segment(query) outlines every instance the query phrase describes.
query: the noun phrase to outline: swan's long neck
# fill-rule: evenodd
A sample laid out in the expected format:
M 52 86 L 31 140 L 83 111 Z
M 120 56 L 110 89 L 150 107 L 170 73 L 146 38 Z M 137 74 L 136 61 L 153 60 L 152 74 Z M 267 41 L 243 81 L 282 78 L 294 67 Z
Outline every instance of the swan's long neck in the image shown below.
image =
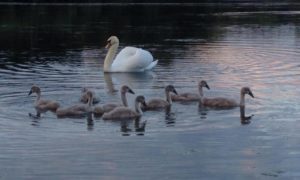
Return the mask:
M 240 97 L 240 106 L 243 106 L 244 108 L 245 104 L 245 94 L 241 92 Z
M 143 113 L 141 109 L 140 104 L 138 101 L 135 101 L 135 109 L 136 113 L 139 113 L 137 114 L 142 115 Z
M 171 106 L 172 104 L 171 94 L 170 91 L 166 90 L 165 92 L 166 96 L 166 100 Z
M 109 49 L 104 61 L 104 72 L 110 72 L 112 63 L 113 63 L 113 61 L 117 52 L 117 51 L 119 44 L 120 43 L 116 43 L 112 45 L 111 46 Z
M 128 107 L 128 104 L 126 96 L 126 92 L 121 92 L 121 98 L 122 102 L 125 107 Z

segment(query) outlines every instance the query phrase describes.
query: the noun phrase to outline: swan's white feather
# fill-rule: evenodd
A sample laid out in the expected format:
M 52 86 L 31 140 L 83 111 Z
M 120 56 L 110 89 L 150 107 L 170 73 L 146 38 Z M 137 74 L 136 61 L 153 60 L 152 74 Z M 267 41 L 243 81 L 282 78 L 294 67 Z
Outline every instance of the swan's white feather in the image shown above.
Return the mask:
M 140 48 L 130 47 L 124 47 L 118 54 L 114 60 L 111 67 L 111 71 L 116 72 L 141 72 L 143 71 L 152 69 L 157 63 L 157 61 L 153 61 L 153 57 L 150 52 L 147 51 Z
M 150 70 L 156 66 L 158 62 L 158 60 L 156 60 L 152 62 L 144 69 L 146 70 Z

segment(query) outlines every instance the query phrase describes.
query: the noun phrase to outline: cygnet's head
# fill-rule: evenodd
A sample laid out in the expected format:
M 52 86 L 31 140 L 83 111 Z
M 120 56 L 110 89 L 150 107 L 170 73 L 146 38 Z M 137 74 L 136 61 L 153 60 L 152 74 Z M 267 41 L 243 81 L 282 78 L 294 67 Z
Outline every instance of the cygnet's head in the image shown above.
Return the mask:
M 106 47 L 104 48 L 109 48 L 113 45 L 115 44 L 119 44 L 119 40 L 116 36 L 112 36 L 108 38 Z
M 91 91 L 87 91 L 86 94 L 88 98 L 88 99 L 92 99 L 93 97 L 93 93 Z
M 254 96 L 250 88 L 248 87 L 243 87 L 241 90 L 241 94 L 245 94 L 243 95 L 247 94 L 251 96 L 253 99 L 254 97 Z
M 167 92 L 172 92 L 176 94 L 177 96 L 177 92 L 173 85 L 168 85 L 168 87 L 167 85 L 165 89 L 166 91 Z
M 141 95 L 140 95 L 136 97 L 136 102 L 143 104 L 144 106 L 148 106 L 146 104 L 145 97 Z
M 81 92 L 84 93 L 88 91 L 89 89 L 85 87 L 83 88 L 82 88 Z
M 203 81 L 200 81 L 198 85 L 200 88 L 205 87 L 209 90 L 210 88 L 205 80 L 201 80 Z
M 121 93 L 123 94 L 124 93 L 128 93 L 126 92 L 133 94 L 135 94 L 133 90 L 126 85 L 123 85 L 121 88 Z
M 41 92 L 40 88 L 37 86 L 33 85 L 31 88 L 31 89 L 28 94 L 28 96 L 32 94 L 33 93 L 35 93 L 40 94 Z

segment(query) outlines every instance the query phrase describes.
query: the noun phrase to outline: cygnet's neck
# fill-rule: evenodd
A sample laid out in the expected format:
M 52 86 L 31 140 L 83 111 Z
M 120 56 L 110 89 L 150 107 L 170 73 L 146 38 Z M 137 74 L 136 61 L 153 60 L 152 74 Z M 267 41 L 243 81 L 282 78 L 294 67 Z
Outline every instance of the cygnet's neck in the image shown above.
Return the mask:
M 39 99 L 40 101 L 41 96 L 41 92 L 36 92 L 37 96 L 35 103 L 38 103 Z
M 143 113 L 140 106 L 140 102 L 136 101 L 135 102 L 135 110 L 137 114 L 142 115 Z
M 126 92 L 121 91 L 121 98 L 122 102 L 125 107 L 128 107 L 128 104 L 126 96 Z
M 245 117 L 245 106 L 240 106 L 240 117 L 243 118 Z
M 88 104 L 87 102 L 89 108 L 90 107 L 92 106 L 93 98 L 92 96 L 88 98 Z
M 198 86 L 199 94 L 201 99 L 204 95 L 203 92 L 203 87 L 202 86 Z
M 172 105 L 171 92 L 167 90 L 165 90 L 166 100 L 169 104 L 170 105 Z
M 202 104 L 204 98 L 203 87 L 201 86 L 199 86 L 198 89 L 199 90 L 200 102 Z
M 105 58 L 104 63 L 104 72 L 110 72 L 111 70 L 111 66 L 115 57 L 115 55 L 116 55 L 119 44 L 120 43 L 116 43 L 112 45 L 111 45 Z
M 245 107 L 245 94 L 241 92 L 240 97 L 240 106 Z

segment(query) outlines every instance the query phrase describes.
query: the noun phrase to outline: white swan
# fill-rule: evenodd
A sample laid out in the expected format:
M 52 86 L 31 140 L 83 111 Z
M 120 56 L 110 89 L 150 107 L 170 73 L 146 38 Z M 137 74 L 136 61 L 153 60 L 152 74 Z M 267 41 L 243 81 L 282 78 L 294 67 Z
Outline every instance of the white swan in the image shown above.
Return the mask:
M 153 57 L 150 52 L 147 51 L 140 48 L 132 47 L 126 47 L 124 48 L 116 55 L 119 45 L 119 39 L 115 36 L 111 36 L 107 41 L 107 43 L 106 48 L 110 48 L 109 49 L 104 61 L 104 72 L 142 72 L 148 70 L 150 70 L 155 67 L 158 61 L 158 60 L 153 61 Z

